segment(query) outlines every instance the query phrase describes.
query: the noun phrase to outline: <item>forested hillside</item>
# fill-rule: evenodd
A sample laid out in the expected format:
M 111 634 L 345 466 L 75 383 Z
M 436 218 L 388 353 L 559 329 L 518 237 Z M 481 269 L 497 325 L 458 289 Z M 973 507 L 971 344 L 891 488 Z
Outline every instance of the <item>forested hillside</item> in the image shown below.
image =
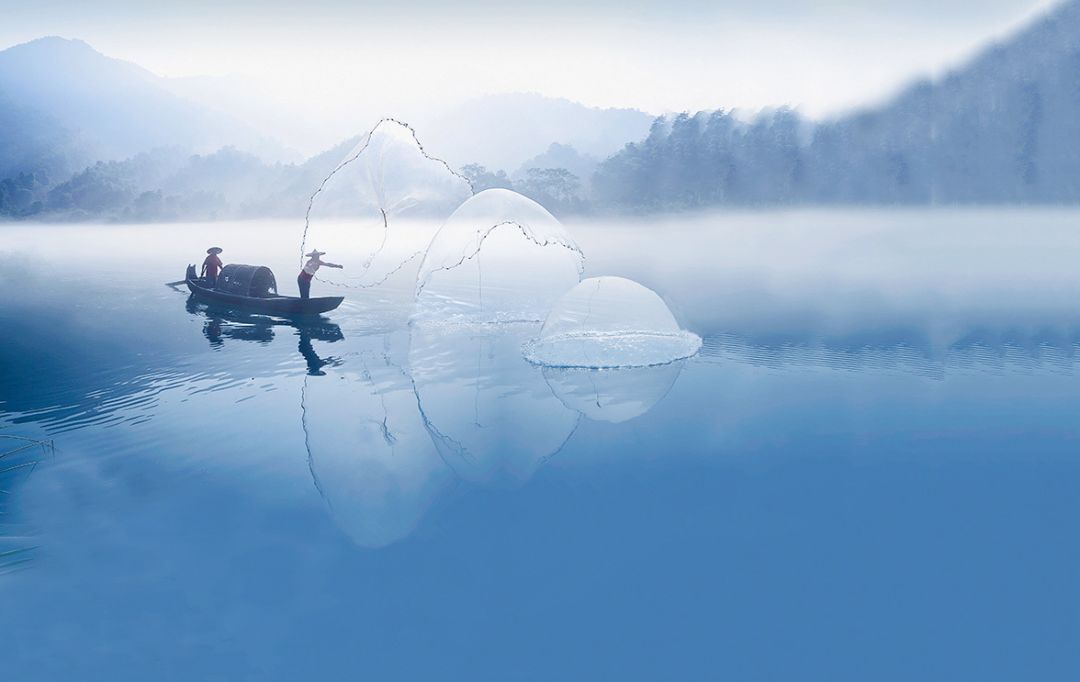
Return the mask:
M 637 210 L 663 210 L 731 204 L 850 203 L 1072 203 L 1080 201 L 1080 3 L 1071 1 L 1004 43 L 990 47 L 968 64 L 940 80 L 914 83 L 884 107 L 866 110 L 822 123 L 807 122 L 788 108 L 766 113 L 746 124 L 723 110 L 657 119 L 644 142 L 629 145 L 601 165 L 594 180 L 595 201 L 607 207 Z

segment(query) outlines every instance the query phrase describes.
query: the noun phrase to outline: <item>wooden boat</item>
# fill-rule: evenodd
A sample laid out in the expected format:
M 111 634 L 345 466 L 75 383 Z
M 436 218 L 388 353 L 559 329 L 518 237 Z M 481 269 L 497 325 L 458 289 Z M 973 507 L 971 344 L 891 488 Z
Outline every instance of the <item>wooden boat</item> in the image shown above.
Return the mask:
M 299 297 L 283 296 L 277 294 L 276 280 L 271 270 L 263 266 L 228 264 L 222 270 L 214 286 L 210 287 L 204 278 L 196 277 L 194 265 L 188 265 L 185 281 L 191 293 L 197 300 L 232 309 L 282 316 L 313 315 L 324 313 L 336 309 L 345 297 L 323 297 L 303 299 Z

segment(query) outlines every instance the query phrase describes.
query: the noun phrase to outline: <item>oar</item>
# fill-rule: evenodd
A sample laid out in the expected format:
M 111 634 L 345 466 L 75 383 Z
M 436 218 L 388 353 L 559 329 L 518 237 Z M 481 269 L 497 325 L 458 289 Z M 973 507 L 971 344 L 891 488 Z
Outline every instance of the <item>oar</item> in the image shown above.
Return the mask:
M 181 280 L 173 282 L 165 283 L 166 286 L 168 286 L 172 287 L 182 285 L 186 283 L 186 280 Z

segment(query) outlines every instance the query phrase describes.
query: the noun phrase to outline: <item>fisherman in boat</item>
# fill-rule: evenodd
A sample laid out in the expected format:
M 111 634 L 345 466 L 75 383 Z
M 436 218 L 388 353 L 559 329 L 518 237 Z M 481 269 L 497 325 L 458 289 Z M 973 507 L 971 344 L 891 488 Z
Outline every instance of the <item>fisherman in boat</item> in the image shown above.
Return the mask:
M 309 259 L 298 276 L 297 281 L 301 299 L 309 299 L 311 282 L 319 268 L 323 266 L 340 269 L 344 266 L 324 261 L 319 258 L 326 253 L 314 249 L 313 251 L 304 255 Z
M 218 274 L 223 266 L 223 263 L 218 255 L 224 251 L 219 247 L 212 247 L 207 250 L 207 256 L 202 264 L 201 275 L 204 279 L 208 288 L 214 288 Z

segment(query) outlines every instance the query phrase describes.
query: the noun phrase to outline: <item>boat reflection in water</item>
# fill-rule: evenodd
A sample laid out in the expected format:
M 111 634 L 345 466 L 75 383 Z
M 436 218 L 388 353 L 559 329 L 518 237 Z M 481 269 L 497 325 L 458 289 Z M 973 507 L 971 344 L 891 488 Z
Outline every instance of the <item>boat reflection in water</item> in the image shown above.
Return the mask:
M 203 303 L 190 296 L 185 307 L 190 314 L 204 316 L 203 333 L 212 347 L 217 348 L 224 346 L 226 339 L 246 341 L 268 344 L 275 338 L 275 328 L 288 327 L 295 329 L 298 337 L 298 350 L 307 365 L 309 375 L 324 375 L 326 366 L 340 364 L 340 359 L 333 357 L 320 357 L 314 348 L 312 341 L 332 343 L 345 339 L 339 326 L 323 316 L 308 316 L 292 318 L 281 318 L 242 312 Z
M 450 491 L 463 484 L 504 488 L 524 485 L 542 465 L 563 450 L 585 418 L 619 423 L 644 414 L 670 390 L 683 365 L 605 371 L 551 370 L 529 363 L 521 353 L 522 343 L 536 333 L 535 325 L 437 325 L 422 323 L 389 334 L 351 339 L 348 357 L 327 378 L 305 380 L 302 404 L 306 448 L 313 481 L 339 527 L 360 547 L 381 547 L 406 538 Z

